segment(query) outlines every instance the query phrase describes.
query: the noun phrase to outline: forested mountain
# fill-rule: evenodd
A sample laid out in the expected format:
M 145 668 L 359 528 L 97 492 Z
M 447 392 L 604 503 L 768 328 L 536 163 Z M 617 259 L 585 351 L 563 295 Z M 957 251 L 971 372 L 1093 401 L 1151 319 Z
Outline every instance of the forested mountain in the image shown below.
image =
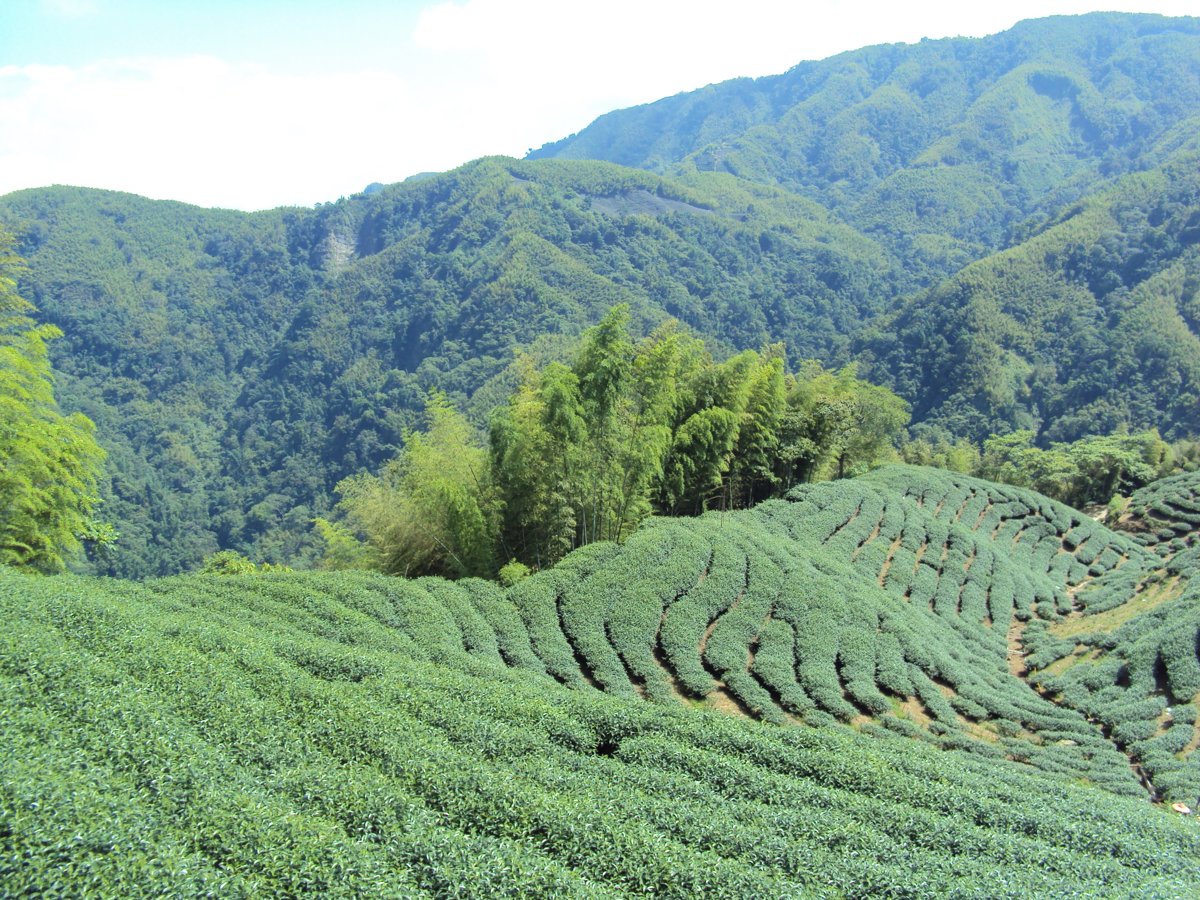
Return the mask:
M 432 386 L 472 403 L 480 422 L 504 398 L 510 379 L 488 386 L 510 364 L 515 346 L 541 341 L 553 357 L 555 335 L 573 336 L 619 302 L 630 304 L 640 332 L 673 315 L 729 351 L 783 340 L 792 359 L 812 357 L 845 362 L 855 323 L 879 314 L 896 272 L 878 246 L 798 197 L 718 176 L 671 181 L 609 164 L 486 160 L 443 175 L 313 210 L 248 214 L 194 209 L 115 193 L 59 188 L 21 192 L 0 200 L 0 217 L 18 232 L 31 269 L 21 289 L 67 336 L 56 358 L 65 403 L 82 408 L 95 422 L 112 455 L 110 512 L 124 527 L 111 570 L 120 574 L 163 573 L 193 566 L 219 546 L 249 549 L 272 558 L 295 558 L 334 484 L 346 475 L 390 459 Z
M 867 48 L 754 81 L 741 80 L 606 116 L 579 135 L 534 154 L 576 159 L 487 160 L 314 208 L 242 214 L 62 186 L 0 197 L 0 225 L 15 231 L 30 268 L 19 288 L 66 337 L 51 348 L 63 408 L 87 413 L 109 455 L 105 509 L 122 538 L 94 570 L 127 576 L 192 569 L 219 547 L 303 565 L 314 555 L 310 522 L 329 509 L 334 484 L 394 457 L 432 387 L 442 389 L 480 425 L 517 383 L 513 354 L 524 347 L 537 363 L 563 358 L 571 339 L 617 303 L 628 303 L 638 333 L 674 316 L 707 340 L 718 355 L 781 341 L 792 365 L 810 357 L 832 366 L 859 360 L 861 373 L 902 393 L 928 434 L 972 437 L 1029 426 L 1044 443 L 1127 426 L 1184 438 L 1195 434 L 1195 216 L 1195 126 L 1200 110 L 1200 21 L 1149 16 L 1096 15 L 1025 22 L 1000 36 Z
M 729 172 L 747 180 L 781 186 L 813 199 L 891 248 L 913 273 L 932 280 L 1005 243 L 1009 235 L 1088 192 L 1106 177 L 1143 167 L 1142 156 L 1168 132 L 1200 114 L 1200 20 L 1112 14 L 1027 20 L 1006 32 L 980 40 L 960 38 L 871 47 L 800 65 L 779 76 L 736 80 L 604 116 L 578 134 L 530 153 L 531 158 L 601 159 L 668 174 L 697 170 Z
M 1061 211 L 1052 225 L 1033 238 L 970 265 L 932 289 L 909 299 L 897 314 L 884 317 L 861 338 L 858 350 L 875 358 L 869 370 L 917 402 L 913 418 L 931 428 L 982 439 L 994 432 L 1029 427 L 1047 440 L 1071 440 L 1090 433 L 1108 433 L 1120 427 L 1159 428 L 1167 438 L 1200 434 L 1200 153 L 1177 154 L 1167 164 L 1120 178 L 1115 185 Z

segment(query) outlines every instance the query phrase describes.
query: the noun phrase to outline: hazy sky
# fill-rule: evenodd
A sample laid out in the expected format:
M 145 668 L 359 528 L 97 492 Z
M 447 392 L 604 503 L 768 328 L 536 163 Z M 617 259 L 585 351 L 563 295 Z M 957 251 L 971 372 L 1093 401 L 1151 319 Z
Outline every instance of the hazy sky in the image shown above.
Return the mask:
M 450 0 L 446 2 L 370 2 L 358 0 L 0 0 L 0 192 L 58 183 L 117 189 L 206 205 L 247 209 L 314 204 L 357 192 L 373 181 L 394 182 L 418 172 L 448 169 L 485 154 L 514 155 L 579 130 L 601 113 L 734 77 L 780 73 L 800 62 L 875 43 L 995 33 L 1023 18 L 1104 8 L 1178 15 L 1200 14 L 1200 0 L 1013 0 L 1003 3 L 788 0 Z

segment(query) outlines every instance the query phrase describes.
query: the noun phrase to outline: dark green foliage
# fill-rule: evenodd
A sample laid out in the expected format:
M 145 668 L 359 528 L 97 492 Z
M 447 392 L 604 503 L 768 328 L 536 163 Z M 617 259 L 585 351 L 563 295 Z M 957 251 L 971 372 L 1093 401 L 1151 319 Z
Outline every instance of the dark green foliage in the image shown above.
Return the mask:
M 1070 441 L 1088 435 L 1158 428 L 1169 441 L 1200 432 L 1196 398 L 1200 395 L 1200 341 L 1193 313 L 1200 259 L 1190 230 L 1197 216 L 1196 191 L 1200 184 L 1195 153 L 1184 153 L 1147 171 L 1128 176 L 1066 211 L 1038 235 L 973 264 L 905 305 L 898 313 L 873 326 L 859 347 L 876 359 L 868 375 L 878 381 L 888 372 L 893 389 L 914 400 L 914 420 L 925 423 L 931 434 L 946 433 L 982 441 L 992 433 L 1035 430 L 1039 441 Z M 1112 243 L 1120 247 L 1113 257 L 1084 262 L 1083 258 Z
M 261 371 L 267 355 L 320 275 L 293 257 L 285 231 L 286 212 L 252 215 L 199 209 L 106 192 L 58 188 L 13 194 L 3 200 L 0 218 L 17 230 L 31 266 L 21 288 L 66 335 L 51 358 L 60 373 L 58 390 L 64 409 L 82 409 L 97 425 L 98 439 L 108 452 L 107 474 L 101 486 L 106 514 L 119 524 L 120 548 L 95 565 L 116 575 L 145 575 L 198 567 L 205 556 L 221 548 L 248 550 L 245 531 L 278 535 L 289 528 L 305 534 L 315 510 L 296 511 L 295 493 L 314 483 L 313 473 L 296 464 L 277 470 L 270 483 L 253 476 L 247 462 L 269 452 L 267 444 L 283 434 L 288 416 L 262 406 L 255 426 L 233 415 L 234 402 Z M 261 554 L 278 561 L 292 554 L 272 550 Z
M 219 551 L 206 558 L 200 570 L 201 574 L 218 575 L 247 575 L 284 568 L 270 564 L 256 564 L 235 551 Z
M 1032 428 L 1039 446 L 1091 433 L 1157 427 L 1171 441 L 1200 431 L 1197 419 L 1195 124 L 1200 39 L 1195 19 L 1094 15 L 1025 23 L 994 37 L 868 48 L 753 82 L 741 80 L 610 116 L 544 155 L 603 158 L 656 172 L 579 159 L 480 160 L 459 169 L 318 207 L 246 215 L 71 188 L 23 191 L 0 201 L 0 219 L 19 232 L 31 269 L 21 288 L 68 337 L 51 348 L 63 407 L 94 419 L 110 462 L 100 492 L 123 537 L 113 556 L 91 562 L 100 573 L 140 576 L 192 569 L 219 548 L 277 562 L 311 565 L 322 550 L 310 523 L 328 516 L 336 483 L 397 456 L 430 388 L 442 389 L 481 426 L 522 377 L 509 364 L 526 347 L 537 367 L 567 359 L 569 342 L 616 304 L 628 304 L 634 336 L 648 333 L 669 316 L 713 340 L 716 358 L 781 341 L 790 360 L 815 359 L 837 372 L 857 357 L 860 372 L 911 402 L 927 458 L 965 468 L 962 439 Z M 841 419 L 837 400 L 771 427 L 743 429 L 732 451 L 738 463 L 716 489 L 709 463 L 724 453 L 733 423 L 700 407 L 678 436 L 683 457 L 669 463 L 671 508 L 697 510 L 683 496 L 706 490 L 750 504 L 817 463 L 845 475 L 856 469 L 852 454 L 819 461 L 807 441 Z M 553 560 L 569 549 L 562 503 L 554 496 L 525 517 L 546 524 L 537 556 Z M 758 422 L 771 422 L 779 408 L 778 383 L 765 372 L 745 401 Z M 783 472 L 766 463 L 781 452 Z
M 59 572 L 80 549 L 84 539 L 107 547 L 117 535 L 94 516 L 105 452 L 95 442 L 93 422 L 81 414 L 62 415 L 55 398 L 54 379 L 48 356 L 48 343 L 63 336 L 54 325 L 38 325 L 32 317 L 35 307 L 16 293 L 16 279 L 23 269 L 22 261 L 12 252 L 13 236 L 0 229 L 0 564 L 36 572 Z
M 896 437 L 909 421 L 910 409 L 904 401 L 889 390 L 858 378 L 856 365 L 849 365 L 835 372 L 826 371 L 817 363 L 811 361 L 802 366 L 797 378 L 791 382 L 787 404 L 778 427 L 780 448 L 776 466 L 785 485 L 831 477 L 841 478 L 866 471 L 891 449 Z
M 1117 434 L 1085 437 L 1070 443 L 1055 443 L 1044 450 L 1033 445 L 1034 434 L 1030 431 L 1018 431 L 1002 436 L 993 436 L 984 442 L 982 456 L 972 473 L 988 479 L 1033 489 L 1068 504 L 1080 507 L 1105 503 L 1155 480 L 1171 456 L 1170 447 L 1153 431 L 1136 434 Z

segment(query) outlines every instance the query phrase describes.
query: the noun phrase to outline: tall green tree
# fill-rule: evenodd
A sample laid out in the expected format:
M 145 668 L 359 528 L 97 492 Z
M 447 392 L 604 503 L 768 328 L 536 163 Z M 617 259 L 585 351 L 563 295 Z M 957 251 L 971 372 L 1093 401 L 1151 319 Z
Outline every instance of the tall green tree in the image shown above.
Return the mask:
M 782 346 L 775 345 L 764 354 L 748 380 L 749 392 L 732 460 L 730 476 L 730 494 L 734 506 L 749 506 L 771 495 L 780 482 L 774 470 L 779 450 L 781 425 L 787 408 L 786 381 Z
M 525 367 L 518 390 L 493 416 L 491 431 L 492 468 L 504 501 L 503 540 L 519 559 L 539 568 L 552 564 L 576 546 L 602 540 L 619 540 L 650 512 L 650 486 L 661 475 L 662 459 L 670 439 L 669 422 L 675 408 L 678 373 L 691 339 L 669 325 L 636 346 L 628 333 L 629 311 L 618 305 L 584 335 L 572 367 L 553 362 L 540 371 Z
M 673 514 L 697 514 L 712 505 L 727 506 L 732 504 L 730 475 L 743 426 L 747 425 L 748 407 L 761 360 L 755 351 L 744 351 L 717 365 L 705 351 L 698 365 L 691 366 L 680 393 L 679 411 L 673 423 L 671 444 L 664 463 L 658 501 L 664 510 Z
M 836 371 L 828 371 L 814 361 L 807 361 L 793 381 L 788 394 L 788 409 L 781 421 L 779 475 L 785 485 L 828 478 L 841 478 L 859 473 L 884 460 L 892 453 L 910 419 L 910 409 L 905 401 L 890 390 L 857 377 L 857 367 L 852 364 Z
M 627 400 L 634 348 L 628 332 L 630 313 L 626 303 L 612 308 L 597 325 L 585 332 L 574 368 L 578 381 L 581 406 L 586 424 L 591 463 L 580 472 L 584 480 L 581 513 L 577 522 L 579 544 L 615 539 L 622 527 L 617 514 L 622 505 L 621 449 L 628 435 Z
M 506 552 L 538 568 L 552 564 L 575 547 L 579 520 L 583 513 L 584 448 L 588 435 L 576 374 L 562 363 L 553 363 L 540 372 L 526 365 L 519 386 L 506 404 L 495 411 L 491 420 L 490 441 L 492 475 L 504 505 L 500 536 Z
M 1073 442 L 1054 443 L 1045 449 L 1034 445 L 1034 432 L 1023 430 L 989 438 L 984 445 L 978 473 L 984 478 L 1030 488 L 1074 506 L 1107 503 L 1116 495 L 1127 494 L 1170 471 L 1171 449 L 1154 430 L 1133 434 L 1125 432 L 1085 437 Z
M 366 537 L 384 572 L 409 576 L 434 574 L 450 577 L 491 577 L 497 567 L 493 552 L 498 528 L 498 511 L 485 449 L 479 445 L 472 427 L 442 394 L 430 396 L 426 408 L 427 430 L 409 432 L 403 452 L 385 466 L 380 475 L 360 474 L 341 481 L 337 488 L 342 497 L 339 507 L 351 524 Z
M 712 497 L 722 495 L 723 480 L 738 434 L 739 416 L 737 412 L 717 406 L 712 406 L 700 410 L 688 417 L 675 432 L 661 482 L 660 501 L 671 514 L 697 514 L 703 511 Z
M 684 332 L 676 321 L 669 321 L 640 343 L 634 355 L 631 370 L 630 387 L 625 405 L 625 423 L 620 460 L 622 475 L 619 507 L 616 512 L 617 532 L 614 537 L 619 541 L 652 511 L 652 494 L 655 484 L 661 480 L 672 439 L 672 424 L 681 406 L 683 386 L 703 355 L 703 343 Z
M 63 416 L 55 402 L 53 376 L 46 345 L 63 334 L 56 326 L 36 323 L 33 306 L 18 295 L 16 279 L 22 270 L 22 261 L 14 252 L 12 235 L 0 231 L 0 564 L 46 573 L 60 572 L 85 541 L 107 544 L 115 538 L 115 531 L 95 518 L 98 502 L 97 485 L 106 455 L 94 439 L 94 424 L 80 413 Z

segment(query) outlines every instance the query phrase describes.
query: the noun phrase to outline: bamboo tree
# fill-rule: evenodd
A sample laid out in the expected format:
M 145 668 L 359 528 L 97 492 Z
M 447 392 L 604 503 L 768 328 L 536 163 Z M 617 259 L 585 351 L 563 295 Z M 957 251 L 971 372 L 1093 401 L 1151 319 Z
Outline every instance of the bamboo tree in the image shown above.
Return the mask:
M 749 395 L 734 451 L 729 483 L 733 505 L 749 506 L 769 495 L 778 483 L 774 470 L 780 439 L 780 428 L 786 407 L 786 386 L 781 348 L 770 348 L 774 355 L 761 359 L 751 377 Z
M 587 428 L 592 461 L 585 470 L 585 506 L 579 522 L 578 543 L 583 544 L 615 537 L 618 530 L 615 526 L 614 511 L 620 506 L 621 480 L 619 457 L 622 440 L 621 413 L 631 371 L 633 348 L 628 332 L 629 308 L 623 304 L 612 308 L 599 323 L 585 333 L 574 369 L 578 378 L 580 398 Z
M 13 249 L 13 237 L 0 231 L 0 563 L 40 572 L 60 572 L 85 540 L 107 545 L 117 536 L 111 527 L 96 521 L 97 489 L 105 454 L 95 440 L 93 423 L 79 412 L 64 417 L 57 406 L 47 344 L 63 334 L 56 326 L 34 322 L 35 308 L 17 294 L 16 279 L 23 265 Z
M 438 574 L 452 577 L 491 576 L 496 570 L 494 551 L 497 535 L 498 511 L 485 450 L 477 445 L 472 429 L 463 416 L 442 395 L 434 394 L 427 400 L 427 431 L 406 434 L 405 450 L 378 475 L 362 474 L 343 480 L 336 488 L 343 498 L 338 506 L 374 547 L 384 571 L 408 576 Z

